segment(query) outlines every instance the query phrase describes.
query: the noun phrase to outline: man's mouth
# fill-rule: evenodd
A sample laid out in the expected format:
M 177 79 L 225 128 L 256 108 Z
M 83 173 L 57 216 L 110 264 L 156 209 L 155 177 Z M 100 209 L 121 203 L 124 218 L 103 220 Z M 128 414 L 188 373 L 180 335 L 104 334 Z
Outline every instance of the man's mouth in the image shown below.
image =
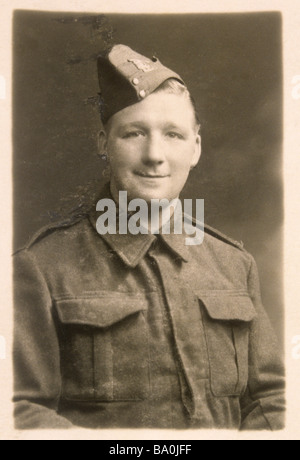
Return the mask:
M 146 178 L 157 179 L 166 178 L 170 176 L 169 174 L 159 174 L 151 173 L 140 171 L 135 171 L 134 174 L 139 176 L 142 177 Z

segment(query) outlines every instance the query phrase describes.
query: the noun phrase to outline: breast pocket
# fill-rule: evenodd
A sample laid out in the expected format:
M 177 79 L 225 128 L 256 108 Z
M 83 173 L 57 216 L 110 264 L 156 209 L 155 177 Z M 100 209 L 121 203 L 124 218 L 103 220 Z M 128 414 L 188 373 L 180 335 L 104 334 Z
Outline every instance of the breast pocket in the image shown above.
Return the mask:
M 220 397 L 241 395 L 245 390 L 247 386 L 248 376 L 248 361 L 249 335 L 250 325 L 256 314 L 254 307 L 251 300 L 247 295 L 229 293 L 225 292 L 208 295 L 198 295 L 202 312 L 210 370 L 210 377 L 211 389 L 214 396 Z
M 108 293 L 104 292 L 93 298 L 57 300 L 56 305 L 60 326 L 62 389 L 63 398 L 74 400 L 120 401 L 133 400 L 141 400 L 147 397 L 149 389 L 148 346 L 147 331 L 145 315 L 147 308 L 147 300 L 141 296 L 122 293 Z

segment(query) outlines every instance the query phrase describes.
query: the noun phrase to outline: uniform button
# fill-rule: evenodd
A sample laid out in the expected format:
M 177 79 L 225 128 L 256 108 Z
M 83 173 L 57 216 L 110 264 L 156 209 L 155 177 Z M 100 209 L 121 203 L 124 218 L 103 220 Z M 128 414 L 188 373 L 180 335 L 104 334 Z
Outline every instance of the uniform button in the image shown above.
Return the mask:
M 139 79 L 137 78 L 133 78 L 132 82 L 133 82 L 134 85 L 138 85 L 139 83 Z
M 146 94 L 145 90 L 141 90 L 139 94 L 141 98 L 145 98 Z

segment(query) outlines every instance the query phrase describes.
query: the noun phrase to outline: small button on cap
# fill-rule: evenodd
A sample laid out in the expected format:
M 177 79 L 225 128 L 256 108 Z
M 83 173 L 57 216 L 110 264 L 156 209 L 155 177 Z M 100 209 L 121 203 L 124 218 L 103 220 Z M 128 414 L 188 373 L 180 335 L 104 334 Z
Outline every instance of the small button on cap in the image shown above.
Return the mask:
M 139 94 L 141 98 L 145 98 L 146 94 L 145 90 L 141 90 Z
M 133 78 L 132 82 L 133 82 L 134 85 L 138 85 L 139 83 L 139 79 L 137 78 Z

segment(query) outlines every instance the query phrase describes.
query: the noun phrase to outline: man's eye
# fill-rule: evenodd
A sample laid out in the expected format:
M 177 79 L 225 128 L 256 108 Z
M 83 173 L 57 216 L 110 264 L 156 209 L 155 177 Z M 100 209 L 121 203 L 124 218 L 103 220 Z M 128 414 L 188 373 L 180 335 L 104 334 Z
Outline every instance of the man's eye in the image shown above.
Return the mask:
M 129 131 L 131 132 L 127 132 L 121 137 L 125 139 L 130 138 L 137 138 L 144 135 L 144 133 L 140 131 Z
M 169 137 L 172 139 L 182 139 L 180 140 L 184 139 L 183 135 L 179 134 L 181 133 L 175 132 L 168 132 L 167 135 Z

